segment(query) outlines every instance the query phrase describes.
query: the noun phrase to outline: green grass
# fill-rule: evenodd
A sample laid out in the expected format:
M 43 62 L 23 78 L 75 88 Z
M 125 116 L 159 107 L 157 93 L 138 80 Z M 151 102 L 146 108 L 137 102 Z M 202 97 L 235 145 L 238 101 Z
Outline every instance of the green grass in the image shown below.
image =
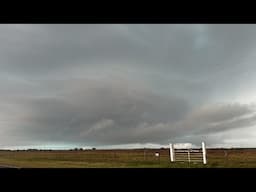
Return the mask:
M 14 166 L 24 168 L 256 168 L 256 149 L 236 150 L 228 150 L 228 157 L 224 157 L 224 150 L 207 150 L 207 166 L 200 163 L 196 164 L 187 162 L 183 163 L 171 163 L 170 161 L 168 148 L 159 150 L 153 149 L 148 149 L 144 152 L 143 148 L 142 150 L 103 150 L 67 151 L 0 151 L 0 165 Z M 156 157 L 154 155 L 156 151 L 160 153 L 160 160 Z

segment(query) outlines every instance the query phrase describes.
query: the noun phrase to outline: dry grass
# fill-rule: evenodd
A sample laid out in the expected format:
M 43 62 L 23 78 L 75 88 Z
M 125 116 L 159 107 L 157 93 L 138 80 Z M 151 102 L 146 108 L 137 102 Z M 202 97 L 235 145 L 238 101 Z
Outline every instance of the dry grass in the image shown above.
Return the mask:
M 219 149 L 217 150 L 207 150 L 207 158 L 208 162 L 207 165 L 188 163 L 170 163 L 169 153 L 169 149 L 147 149 L 145 150 L 142 149 L 138 150 L 96 150 L 74 151 L 0 151 L 0 165 L 4 165 L 15 166 L 25 168 L 185 168 L 199 168 L 204 167 L 209 168 L 213 167 L 246 168 L 256 168 L 256 149 L 243 149 L 227 150 L 227 156 L 225 156 L 224 150 Z M 160 154 L 160 159 L 153 154 L 158 151 Z

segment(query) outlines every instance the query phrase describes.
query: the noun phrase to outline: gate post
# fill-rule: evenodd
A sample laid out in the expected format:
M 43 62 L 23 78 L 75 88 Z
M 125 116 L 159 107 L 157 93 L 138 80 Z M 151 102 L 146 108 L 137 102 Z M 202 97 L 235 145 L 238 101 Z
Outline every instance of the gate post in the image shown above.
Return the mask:
M 206 155 L 206 149 L 205 144 L 206 143 L 202 142 L 202 146 L 203 158 L 203 164 L 207 164 Z
M 175 161 L 175 157 L 173 144 L 170 143 L 169 146 L 170 144 L 170 156 L 171 162 L 174 162 Z

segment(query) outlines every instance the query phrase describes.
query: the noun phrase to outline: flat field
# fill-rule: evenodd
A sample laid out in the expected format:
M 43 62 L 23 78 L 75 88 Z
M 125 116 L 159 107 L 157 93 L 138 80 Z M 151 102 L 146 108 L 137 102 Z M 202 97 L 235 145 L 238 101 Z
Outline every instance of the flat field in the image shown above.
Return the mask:
M 0 167 L 36 168 L 256 168 L 256 149 L 207 149 L 207 166 L 200 163 L 195 164 L 186 162 L 172 163 L 170 162 L 169 153 L 169 149 L 132 149 L 130 150 L 86 150 L 80 151 L 58 150 L 48 150 L 24 151 L 8 151 L 4 150 L 0 151 Z M 157 151 L 161 155 L 158 157 L 154 156 Z

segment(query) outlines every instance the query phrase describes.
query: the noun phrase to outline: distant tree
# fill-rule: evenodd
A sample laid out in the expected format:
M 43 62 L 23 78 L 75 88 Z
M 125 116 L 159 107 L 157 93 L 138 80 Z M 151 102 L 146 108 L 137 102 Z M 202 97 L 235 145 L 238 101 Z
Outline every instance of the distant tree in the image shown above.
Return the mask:
M 29 149 L 26 151 L 38 151 L 38 149 Z
M 96 150 L 96 148 L 92 148 L 92 150 Z

